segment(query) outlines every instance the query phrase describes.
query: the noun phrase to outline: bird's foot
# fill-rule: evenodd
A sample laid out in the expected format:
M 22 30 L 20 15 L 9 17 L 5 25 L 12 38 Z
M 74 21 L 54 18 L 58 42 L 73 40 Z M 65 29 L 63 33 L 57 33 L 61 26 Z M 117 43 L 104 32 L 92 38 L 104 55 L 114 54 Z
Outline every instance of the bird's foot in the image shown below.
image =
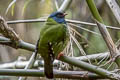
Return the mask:
M 64 55 L 63 52 L 60 52 L 57 57 L 58 61 L 60 58 L 60 57 Z

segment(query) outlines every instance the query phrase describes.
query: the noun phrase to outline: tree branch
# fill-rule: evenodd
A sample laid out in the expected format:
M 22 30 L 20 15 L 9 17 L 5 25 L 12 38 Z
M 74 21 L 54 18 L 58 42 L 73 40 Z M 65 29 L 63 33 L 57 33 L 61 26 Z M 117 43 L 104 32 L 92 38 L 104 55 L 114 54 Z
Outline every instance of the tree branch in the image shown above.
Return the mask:
M 20 39 L 16 33 L 15 33 L 13 29 L 9 27 L 4 19 L 0 16 L 0 33 L 2 33 L 2 35 L 8 38 L 12 41 L 14 42 L 12 43 L 15 49 L 16 47 L 17 49 L 17 44 Z

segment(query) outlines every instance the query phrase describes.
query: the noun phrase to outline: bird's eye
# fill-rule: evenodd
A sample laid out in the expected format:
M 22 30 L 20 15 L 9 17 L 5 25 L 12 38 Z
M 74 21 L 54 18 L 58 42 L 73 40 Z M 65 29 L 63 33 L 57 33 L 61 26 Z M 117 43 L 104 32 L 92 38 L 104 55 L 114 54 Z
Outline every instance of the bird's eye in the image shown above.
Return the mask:
M 56 17 L 60 18 L 64 18 L 64 14 L 57 14 Z

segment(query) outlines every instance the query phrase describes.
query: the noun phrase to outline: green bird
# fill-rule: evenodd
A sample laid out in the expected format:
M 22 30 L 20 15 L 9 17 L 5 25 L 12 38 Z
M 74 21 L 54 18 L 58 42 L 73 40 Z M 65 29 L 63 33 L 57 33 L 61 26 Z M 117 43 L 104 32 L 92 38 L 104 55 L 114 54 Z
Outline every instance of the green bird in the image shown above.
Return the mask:
M 64 18 L 65 18 L 65 14 L 61 12 L 55 12 L 51 14 L 48 18 L 45 24 L 41 29 L 40 31 L 40 35 L 39 39 L 37 43 L 37 49 L 36 47 L 38 54 L 39 52 L 44 61 L 44 70 L 46 77 L 50 79 L 54 77 L 53 74 L 53 62 L 55 58 L 59 58 L 60 57 L 60 53 L 63 51 L 69 40 L 68 26 L 67 28 L 66 23 L 66 22 Z

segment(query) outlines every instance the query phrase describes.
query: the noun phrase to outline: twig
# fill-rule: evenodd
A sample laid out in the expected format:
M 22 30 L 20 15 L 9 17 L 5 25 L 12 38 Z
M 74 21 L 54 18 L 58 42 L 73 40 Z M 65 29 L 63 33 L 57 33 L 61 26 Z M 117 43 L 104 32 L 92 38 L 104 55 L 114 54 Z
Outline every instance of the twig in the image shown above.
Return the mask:
M 97 35 L 100 36 L 100 34 L 96 32 L 90 30 L 76 25 L 74 24 L 68 24 L 74 27 L 76 27 L 83 30 Z
M 7 24 L 12 24 L 25 23 L 30 23 L 41 22 L 45 22 L 47 20 L 45 19 L 39 18 L 41 19 L 37 19 L 23 20 L 17 20 L 11 21 L 7 21 Z M 90 25 L 88 26 L 94 27 L 98 25 L 94 23 L 92 23 L 86 22 L 74 20 L 67 19 L 65 20 L 69 23 L 79 24 L 86 25 Z M 119 27 L 107 26 L 106 27 L 111 29 L 120 30 L 120 28 Z
M 86 38 L 86 37 L 81 34 L 75 29 L 71 27 L 70 26 L 70 30 L 73 30 L 71 31 L 76 32 L 74 33 L 80 37 L 85 40 L 86 43 L 90 43 L 89 42 Z
M 7 21 L 7 24 L 13 24 L 24 23 L 28 23 L 41 22 L 45 22 L 47 20 L 45 19 L 40 18 L 42 19 L 37 19 L 25 20 L 17 20 L 11 21 Z

